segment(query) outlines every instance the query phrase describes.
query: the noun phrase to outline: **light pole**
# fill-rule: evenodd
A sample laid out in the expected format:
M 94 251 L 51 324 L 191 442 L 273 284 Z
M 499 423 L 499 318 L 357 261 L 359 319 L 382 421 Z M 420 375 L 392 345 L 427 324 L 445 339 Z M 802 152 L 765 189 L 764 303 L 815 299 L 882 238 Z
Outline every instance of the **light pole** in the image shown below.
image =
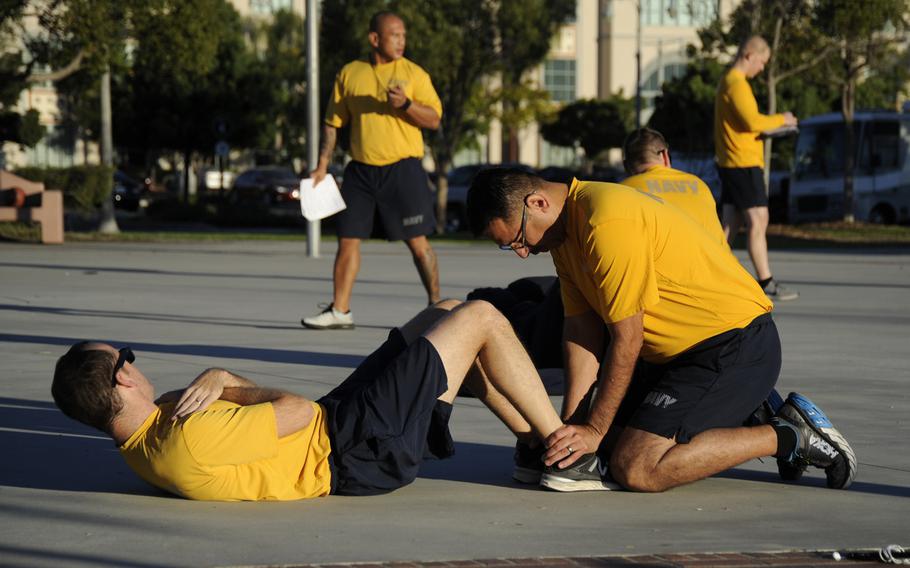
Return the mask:
M 636 76 L 635 105 L 636 129 L 641 128 L 641 121 L 642 99 L 641 95 L 642 81 L 641 75 L 642 39 L 642 0 L 638 0 L 636 3 L 637 18 L 636 33 Z
M 319 109 L 318 60 L 319 55 L 318 40 L 318 0 L 306 0 L 306 62 L 307 96 L 307 169 L 312 172 L 318 162 L 319 154 Z M 307 256 L 311 258 L 318 258 L 321 233 L 321 224 L 319 220 L 307 221 Z

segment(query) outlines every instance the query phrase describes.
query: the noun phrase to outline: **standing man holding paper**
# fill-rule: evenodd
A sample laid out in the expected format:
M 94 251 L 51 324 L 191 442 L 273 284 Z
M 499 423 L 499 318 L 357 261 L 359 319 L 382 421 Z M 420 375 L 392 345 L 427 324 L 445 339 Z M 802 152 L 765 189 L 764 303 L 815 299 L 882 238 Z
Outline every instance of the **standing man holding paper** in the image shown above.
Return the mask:
M 763 178 L 764 158 L 762 134 L 786 126 L 797 126 L 797 120 L 791 112 L 766 116 L 759 112 L 756 100 L 748 81 L 762 72 L 772 53 L 766 41 L 759 36 L 752 36 L 741 44 L 734 63 L 721 80 L 716 94 L 714 128 L 716 160 L 722 187 L 721 203 L 723 229 L 731 242 L 744 222 L 748 231 L 748 251 L 756 272 L 756 277 L 765 293 L 773 300 L 791 300 L 799 297 L 797 292 L 777 283 L 773 278 L 768 259 L 766 231 L 769 220 L 768 199 Z
M 346 168 L 341 193 L 348 207 L 337 218 L 339 245 L 333 272 L 334 295 L 332 304 L 319 314 L 300 320 L 303 326 L 313 329 L 352 329 L 354 324 L 350 303 L 353 286 L 360 267 L 360 242 L 371 235 L 374 217 L 377 211 L 388 240 L 404 240 L 411 252 L 430 304 L 439 301 L 439 280 L 436 256 L 427 238 L 435 226 L 432 195 L 426 174 L 421 165 L 424 149 L 421 128 L 438 129 L 442 112 L 441 102 L 426 71 L 404 57 L 406 34 L 404 21 L 392 12 L 383 11 L 372 15 L 368 37 L 372 50 L 369 61 L 354 61 L 344 66 L 337 76 L 327 109 L 318 165 L 311 173 L 315 186 L 325 177 L 336 141 L 337 129 L 347 124 L 351 126 L 351 161 Z

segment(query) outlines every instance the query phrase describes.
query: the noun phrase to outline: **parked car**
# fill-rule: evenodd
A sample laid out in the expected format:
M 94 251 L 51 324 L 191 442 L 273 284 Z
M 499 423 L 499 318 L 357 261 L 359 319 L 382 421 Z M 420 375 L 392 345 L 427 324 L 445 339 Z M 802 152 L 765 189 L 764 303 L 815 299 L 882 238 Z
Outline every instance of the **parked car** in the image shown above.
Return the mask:
M 573 178 L 586 179 L 580 172 L 566 167 L 556 166 L 548 166 L 538 170 L 537 175 L 547 181 L 557 183 L 563 183 L 568 184 L 572 182 Z
M 855 155 L 854 185 L 855 219 L 864 221 L 887 224 L 910 221 L 910 117 L 910 112 L 856 112 L 854 125 Z M 809 118 L 800 122 L 794 162 L 794 170 L 789 182 L 789 218 L 791 222 L 814 221 L 841 219 L 844 213 L 843 184 L 845 156 L 845 129 L 841 113 L 832 113 Z
M 130 211 L 136 211 L 147 206 L 148 204 L 146 185 L 120 170 L 116 170 L 113 175 L 113 181 L 112 196 L 115 208 Z
M 286 212 L 299 212 L 299 188 L 300 178 L 291 168 L 280 166 L 262 166 L 246 170 L 237 177 L 228 195 L 228 202 L 237 205 L 256 205 L 266 208 L 275 213 Z
M 515 167 L 531 173 L 536 173 L 532 167 L 521 163 L 503 163 L 501 164 L 472 164 L 460 166 L 450 170 L 447 176 L 448 183 L 447 204 L 447 230 L 456 231 L 467 227 L 466 208 L 466 202 L 467 192 L 474 177 L 478 172 L 491 167 Z

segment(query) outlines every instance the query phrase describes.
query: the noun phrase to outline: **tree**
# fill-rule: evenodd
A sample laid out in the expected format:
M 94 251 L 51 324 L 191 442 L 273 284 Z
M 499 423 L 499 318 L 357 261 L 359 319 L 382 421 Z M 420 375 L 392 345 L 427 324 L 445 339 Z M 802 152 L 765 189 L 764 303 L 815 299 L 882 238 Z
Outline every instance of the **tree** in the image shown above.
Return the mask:
M 714 146 L 712 125 L 714 120 L 714 106 L 716 89 L 724 70 L 723 66 L 715 57 L 697 56 L 687 66 L 684 75 L 666 82 L 662 86 L 661 94 L 655 99 L 655 110 L 648 122 L 648 126 L 661 132 L 672 149 L 683 152 L 694 153 L 713 152 Z
M 534 87 L 527 80 L 526 74 L 540 64 L 550 51 L 553 38 L 564 23 L 575 14 L 576 0 L 500 0 L 494 8 L 496 33 L 498 41 L 498 61 L 502 87 L 495 93 L 502 107 L 500 118 L 503 124 L 504 142 L 504 153 L 508 161 L 517 161 L 519 156 L 518 129 L 543 116 L 547 108 L 546 101 L 541 90 Z
M 841 109 L 845 125 L 844 210 L 844 221 L 850 223 L 855 221 L 854 180 L 856 149 L 854 126 L 857 86 L 863 73 L 881 59 L 902 37 L 901 31 L 907 27 L 906 16 L 910 8 L 908 0 L 871 0 L 867 2 L 854 2 L 850 0 L 817 0 L 814 16 L 815 24 L 837 45 L 839 74 L 836 79 L 841 89 Z
M 233 7 L 224 0 L 159 0 L 153 3 L 139 1 L 132 15 L 134 48 L 129 76 L 121 78 L 117 89 L 125 103 L 119 106 L 120 139 L 130 146 L 157 151 L 168 149 L 182 154 L 184 167 L 184 199 L 188 193 L 189 171 L 197 154 L 211 155 L 216 141 L 221 135 L 215 125 L 222 122 L 230 129 L 226 134 L 228 141 L 237 145 L 256 137 L 263 114 L 273 112 L 269 77 L 263 66 L 254 60 L 246 48 L 240 19 Z
M 634 128 L 634 101 L 623 96 L 619 93 L 606 100 L 581 99 L 562 107 L 557 113 L 555 119 L 541 126 L 541 133 L 545 140 L 556 145 L 583 149 L 585 156 L 585 171 L 591 173 L 594 161 L 604 150 L 621 147 L 626 136 Z
M 407 22 L 409 33 L 409 52 L 430 74 L 443 106 L 443 114 L 439 130 L 427 132 L 427 139 L 434 159 L 437 182 L 437 231 L 442 232 L 446 226 L 448 187 L 447 175 L 457 150 L 486 130 L 492 102 L 485 94 L 485 80 L 495 69 L 495 47 L 493 39 L 493 17 L 487 0 L 403 0 L 395 6 Z
M 4 4 L 0 11 L 4 17 L 3 34 L 11 27 L 18 27 L 19 37 L 24 48 L 16 52 L 23 67 L 13 72 L 17 79 L 10 90 L 22 91 L 29 83 L 62 80 L 80 71 L 91 73 L 97 78 L 109 69 L 112 53 L 123 46 L 119 25 L 126 2 L 116 2 L 112 0 L 75 0 L 38 3 L 33 4 L 18 0 L 12 0 Z M 112 202 L 106 199 L 102 205 L 100 231 L 105 232 L 119 232 L 114 216 Z M 26 8 L 38 19 L 40 30 L 33 35 L 21 24 Z M 30 136 L 33 145 L 44 134 L 31 123 Z M 49 67 L 50 71 L 35 71 Z M 109 149 L 103 155 L 110 155 Z

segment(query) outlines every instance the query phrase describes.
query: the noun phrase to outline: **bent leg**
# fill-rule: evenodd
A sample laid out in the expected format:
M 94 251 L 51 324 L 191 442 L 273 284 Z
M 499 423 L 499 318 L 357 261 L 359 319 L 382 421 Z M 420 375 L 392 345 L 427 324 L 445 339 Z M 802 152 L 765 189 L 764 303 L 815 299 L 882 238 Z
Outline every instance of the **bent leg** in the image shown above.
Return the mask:
M 756 272 L 757 280 L 763 280 L 771 277 L 772 273 L 770 269 L 768 257 L 766 232 L 769 221 L 769 211 L 767 207 L 761 206 L 759 207 L 751 207 L 745 210 L 745 214 L 748 231 L 748 251 Z
M 627 428 L 620 437 L 610 461 L 610 471 L 615 480 L 630 490 L 646 492 L 658 492 L 706 478 L 752 459 L 774 455 L 777 449 L 777 437 L 771 426 L 765 425 L 755 427 L 721 428 L 706 431 L 694 437 L 686 444 L 677 444 L 674 440 L 634 428 Z
M 435 252 L 429 242 L 426 236 L 421 236 L 408 239 L 405 242 L 411 252 L 415 266 L 417 270 L 428 297 L 428 304 L 434 304 L 440 300 L 438 266 Z
M 336 309 L 342 312 L 350 311 L 350 301 L 355 280 L 359 271 L 361 260 L 360 247 L 361 239 L 339 237 L 339 245 L 335 259 L 333 276 L 334 292 L 333 304 Z
M 448 389 L 439 399 L 452 403 L 465 377 L 477 358 L 490 384 L 516 409 L 540 438 L 544 438 L 562 425 L 560 420 L 548 397 L 537 371 L 505 317 L 487 302 L 465 302 L 453 310 L 448 317 L 442 319 L 424 335 L 435 347 L 441 358 L 448 377 Z
M 731 247 L 743 223 L 743 219 L 742 216 L 738 210 L 733 204 L 726 203 L 722 205 L 722 223 L 725 236 Z

